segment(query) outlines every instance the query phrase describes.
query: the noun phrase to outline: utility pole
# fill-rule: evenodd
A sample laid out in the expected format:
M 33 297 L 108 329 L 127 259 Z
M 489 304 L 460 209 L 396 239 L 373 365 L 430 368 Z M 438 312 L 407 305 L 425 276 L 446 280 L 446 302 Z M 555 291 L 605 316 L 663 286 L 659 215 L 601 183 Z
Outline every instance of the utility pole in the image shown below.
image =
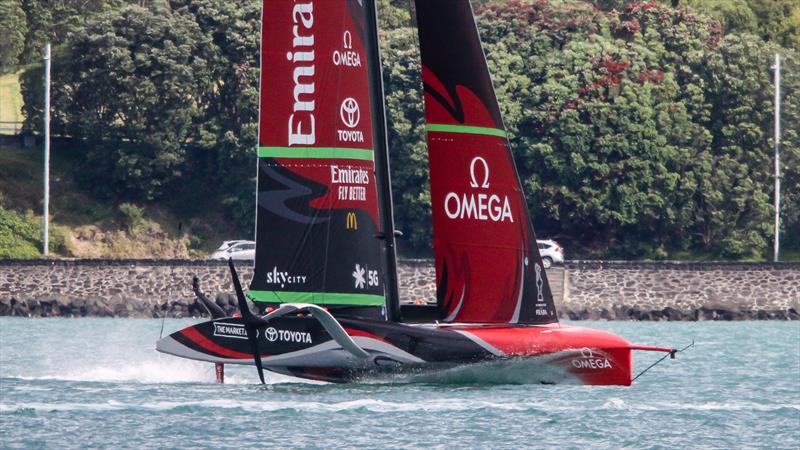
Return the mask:
M 44 90 L 44 178 L 44 205 L 43 220 L 44 224 L 43 239 L 43 255 L 48 257 L 49 249 L 49 175 L 50 153 L 50 78 L 51 56 L 51 47 L 49 42 L 45 47 L 45 54 L 44 59 L 45 67 Z
M 775 95 L 774 99 L 775 105 L 774 132 L 774 207 L 774 263 L 779 261 L 780 212 L 780 182 L 781 178 L 780 171 L 780 137 L 781 133 L 780 126 L 780 55 L 776 52 L 774 67 L 774 87 Z

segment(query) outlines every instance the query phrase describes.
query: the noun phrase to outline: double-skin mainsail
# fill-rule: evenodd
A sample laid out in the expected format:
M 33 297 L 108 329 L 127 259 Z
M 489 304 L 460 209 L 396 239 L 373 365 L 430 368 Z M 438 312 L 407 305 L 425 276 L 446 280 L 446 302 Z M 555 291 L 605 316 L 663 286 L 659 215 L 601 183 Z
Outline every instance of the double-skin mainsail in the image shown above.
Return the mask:
M 254 301 L 272 304 L 299 302 L 345 308 L 362 317 L 386 317 L 386 292 L 396 291 L 391 230 L 391 200 L 388 177 L 376 181 L 376 160 L 386 170 L 384 114 L 377 48 L 373 0 L 265 0 L 263 9 L 258 167 L 256 267 L 249 294 Z M 422 63 L 429 156 L 439 318 L 447 322 L 541 324 L 558 320 L 479 37 L 468 0 L 416 1 L 416 8 Z
M 375 173 L 375 162 L 383 132 L 377 127 L 382 127 L 382 98 L 376 101 L 370 49 L 376 37 L 370 20 L 374 15 L 373 2 L 358 0 L 265 0 L 263 4 L 256 233 L 257 241 L 255 269 L 248 296 L 255 301 L 276 304 L 291 302 L 313 303 L 336 309 L 347 308 L 350 312 L 363 317 L 385 317 L 384 240 L 376 239 L 382 231 Z

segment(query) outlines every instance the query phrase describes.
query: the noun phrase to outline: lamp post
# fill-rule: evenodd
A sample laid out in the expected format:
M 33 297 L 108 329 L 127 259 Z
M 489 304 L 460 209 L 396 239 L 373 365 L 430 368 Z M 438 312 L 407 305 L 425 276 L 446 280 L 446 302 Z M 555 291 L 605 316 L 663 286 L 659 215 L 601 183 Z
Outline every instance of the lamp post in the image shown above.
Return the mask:
M 51 47 L 48 42 L 45 47 L 45 52 L 44 61 L 45 65 L 44 92 L 44 190 L 43 220 L 44 224 L 43 237 L 43 255 L 48 257 L 49 249 L 49 174 L 50 152 L 50 78 L 51 56 Z
M 773 258 L 774 262 L 778 262 L 779 258 L 780 230 L 780 186 L 781 182 L 780 169 L 780 137 L 781 133 L 780 124 L 780 55 L 776 53 L 774 67 L 774 89 L 775 95 L 774 99 L 775 105 L 774 132 L 774 228 L 774 253 Z

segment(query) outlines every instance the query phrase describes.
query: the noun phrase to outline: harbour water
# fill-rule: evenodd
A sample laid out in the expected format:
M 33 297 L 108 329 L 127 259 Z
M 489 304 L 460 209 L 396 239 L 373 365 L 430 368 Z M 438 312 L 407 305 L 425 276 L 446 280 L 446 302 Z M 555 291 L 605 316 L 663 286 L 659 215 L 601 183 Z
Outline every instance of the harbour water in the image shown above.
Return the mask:
M 610 330 L 636 343 L 682 347 L 695 339 L 695 347 L 655 367 L 628 387 L 548 386 L 525 384 L 525 366 L 472 368 L 419 379 L 394 379 L 343 385 L 315 383 L 269 374 L 267 387 L 259 386 L 254 368 L 226 366 L 227 384 L 215 385 L 213 366 L 159 354 L 153 349 L 162 327 L 162 320 L 128 319 L 31 319 L 1 317 L 0 322 L 0 448 L 353 448 L 686 448 L 800 448 L 800 322 L 582 322 L 578 324 Z M 644 369 L 661 355 L 636 353 L 635 372 Z M 171 333 L 194 320 L 165 320 L 163 334 Z

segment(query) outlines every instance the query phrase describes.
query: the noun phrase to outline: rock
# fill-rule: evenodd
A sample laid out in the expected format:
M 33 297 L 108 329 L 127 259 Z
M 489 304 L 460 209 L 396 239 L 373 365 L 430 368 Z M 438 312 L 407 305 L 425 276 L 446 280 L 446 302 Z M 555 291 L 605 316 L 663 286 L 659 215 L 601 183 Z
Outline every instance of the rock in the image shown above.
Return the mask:
M 555 293 L 561 292 L 560 279 L 567 279 L 565 297 L 556 300 L 560 317 L 576 320 L 592 319 L 621 320 L 744 320 L 749 319 L 800 320 L 800 263 L 707 263 L 572 261 L 556 272 L 548 271 Z M 213 293 L 217 304 L 230 315 L 238 310 L 226 264 L 208 261 L 154 260 L 64 260 L 32 261 L 0 260 L 0 315 L 43 316 L 85 315 L 104 316 L 119 314 L 131 317 L 192 316 L 207 316 L 206 312 L 194 304 L 190 287 L 192 275 L 198 274 L 204 292 Z M 435 298 L 435 276 L 431 260 L 399 261 L 401 299 Z M 252 278 L 252 268 L 242 266 L 240 275 L 245 286 Z

